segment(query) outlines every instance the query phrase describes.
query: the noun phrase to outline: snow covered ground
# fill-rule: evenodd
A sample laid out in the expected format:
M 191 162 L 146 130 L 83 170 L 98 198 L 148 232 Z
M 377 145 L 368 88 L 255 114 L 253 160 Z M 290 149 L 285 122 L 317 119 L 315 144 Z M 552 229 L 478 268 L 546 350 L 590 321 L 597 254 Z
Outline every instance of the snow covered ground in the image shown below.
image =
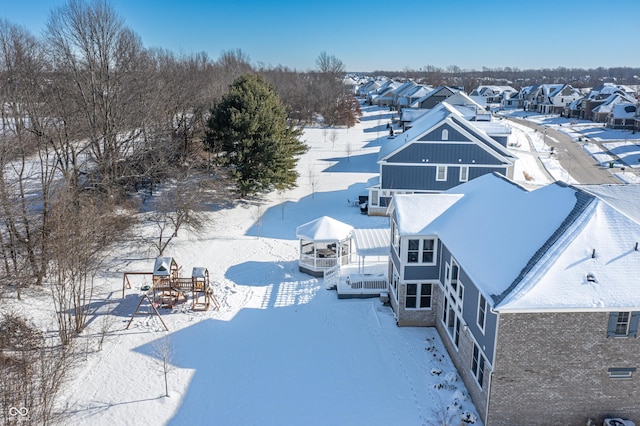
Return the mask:
M 139 275 L 122 298 L 123 271 L 152 271 L 155 252 L 122 246 L 98 281 L 89 326 L 77 342 L 86 354 L 63 393 L 63 403 L 70 412 L 69 424 L 114 425 L 163 424 L 346 425 L 429 425 L 463 417 L 482 422 L 436 331 L 429 328 L 397 328 L 392 311 L 377 299 L 338 300 L 334 291 L 326 290 L 321 280 L 297 271 L 298 244 L 295 227 L 326 214 L 357 228 L 388 227 L 388 218 L 363 216 L 351 203 L 377 174 L 376 154 L 387 136 L 385 125 L 392 117 L 386 109 L 365 106 L 362 121 L 351 129 L 306 128 L 303 137 L 311 148 L 299 161 L 299 186 L 291 191 L 270 194 L 262 201 L 239 202 L 229 208 L 211 208 L 208 230 L 200 235 L 181 234 L 164 254 L 175 258 L 187 277 L 194 266 L 208 267 L 220 310 L 192 311 L 189 301 L 160 311 L 169 333 L 146 303 L 125 331 L 148 279 Z M 539 134 L 514 124 L 508 147 L 518 156 L 513 179 L 527 186 L 544 185 L 556 179 L 567 180 L 568 175 L 552 157 Z M 36 294 L 24 300 L 3 305 L 0 309 L 26 312 L 41 324 L 54 323 L 48 295 Z M 163 349 L 171 349 L 171 367 L 167 375 L 170 398 L 164 397 L 164 379 L 160 360 Z M 102 350 L 98 350 L 100 338 L 107 332 Z
M 189 276 L 192 268 L 200 265 L 209 269 L 220 310 L 192 311 L 188 302 L 160 311 L 169 333 L 146 303 L 125 331 L 148 279 L 137 277 L 122 299 L 122 280 L 124 271 L 152 271 L 154 253 L 128 247 L 121 248 L 99 280 L 88 328 L 77 341 L 86 354 L 63 393 L 63 403 L 71 414 L 67 424 L 116 425 L 159 424 L 310 425 L 429 425 L 466 416 L 480 424 L 479 416 L 436 331 L 429 328 L 397 328 L 392 311 L 377 299 L 338 300 L 334 291 L 325 290 L 322 281 L 297 271 L 298 244 L 295 227 L 326 214 L 357 228 L 388 227 L 388 218 L 363 216 L 350 202 L 367 188 L 367 182 L 377 174 L 376 155 L 387 134 L 384 124 L 392 117 L 386 109 L 365 106 L 362 121 L 351 129 L 306 128 L 303 136 L 310 148 L 299 163 L 299 186 L 291 191 L 271 194 L 261 202 L 241 202 L 224 209 L 211 208 L 208 230 L 200 235 L 181 234 L 165 253 L 181 264 L 184 276 Z M 551 182 L 536 157 L 549 157 L 539 137 L 515 125 L 509 146 L 518 156 L 513 179 L 530 186 Z M 30 312 L 42 324 L 55 324 L 47 295 L 42 293 L 1 308 Z M 163 347 L 172 350 L 171 368 L 167 375 L 170 398 L 164 397 L 164 381 L 160 360 Z M 566 173 L 550 158 L 546 168 L 552 175 Z M 107 330 L 102 351 L 97 348 L 103 331 Z
M 261 202 L 242 202 L 222 210 L 211 208 L 208 230 L 200 235 L 181 234 L 164 254 L 174 257 L 187 277 L 195 266 L 208 267 L 221 310 L 193 311 L 189 302 L 160 311 L 169 333 L 145 302 L 128 330 L 125 329 L 149 279 L 139 275 L 122 299 L 122 283 L 124 271 L 152 271 L 155 253 L 126 246 L 120 249 L 98 282 L 91 316 L 86 332 L 77 339 L 79 347 L 87 353 L 63 392 L 63 403 L 71 414 L 67 424 L 116 425 L 159 424 L 317 425 L 379 424 L 427 425 L 464 415 L 481 422 L 464 386 L 434 328 L 397 328 L 392 311 L 377 299 L 357 300 L 338 300 L 334 291 L 325 290 L 322 281 L 297 271 L 298 246 L 295 227 L 326 214 L 356 227 L 388 227 L 388 218 L 364 216 L 348 202 L 366 190 L 368 180 L 377 174 L 376 156 L 386 132 L 377 129 L 391 118 L 387 110 L 369 107 L 357 127 L 332 131 L 319 128 L 306 128 L 304 138 L 311 148 L 299 162 L 300 186 L 290 191 L 271 194 Z M 51 331 L 54 321 L 46 293 L 13 303 L 10 309 L 28 312 Z M 172 350 L 171 368 L 167 375 L 170 398 L 164 397 L 164 382 L 160 359 L 164 347 Z M 102 350 L 97 350 L 103 330 L 108 330 Z

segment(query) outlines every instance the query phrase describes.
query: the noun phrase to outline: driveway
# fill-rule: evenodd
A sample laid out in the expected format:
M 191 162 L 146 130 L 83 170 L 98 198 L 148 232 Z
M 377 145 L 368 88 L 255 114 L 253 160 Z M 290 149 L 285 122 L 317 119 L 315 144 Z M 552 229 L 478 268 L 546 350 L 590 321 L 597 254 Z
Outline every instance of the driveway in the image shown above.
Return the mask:
M 509 117 L 504 117 L 517 123 L 537 130 L 542 133 L 546 132 L 546 144 L 553 148 L 554 155 L 571 177 L 581 184 L 617 184 L 621 183 L 618 179 L 613 176 L 607 168 L 603 167 L 599 164 L 581 147 L 579 143 L 574 142 L 572 138 L 564 133 L 526 120 Z

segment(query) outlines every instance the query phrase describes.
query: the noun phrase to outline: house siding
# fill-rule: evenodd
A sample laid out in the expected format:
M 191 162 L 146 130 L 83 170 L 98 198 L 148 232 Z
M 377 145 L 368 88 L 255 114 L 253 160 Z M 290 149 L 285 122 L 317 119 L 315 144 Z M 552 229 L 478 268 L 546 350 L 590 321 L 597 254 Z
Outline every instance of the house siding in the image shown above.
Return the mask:
M 498 316 L 490 310 L 491 299 L 487 299 L 487 309 L 485 313 L 486 321 L 484 332 L 480 329 L 477 322 L 479 290 L 466 273 L 464 269 L 464 265 L 459 265 L 459 281 L 464 285 L 463 306 L 462 317 L 468 328 L 468 331 L 473 337 L 485 354 L 488 362 L 492 365 L 495 346 Z M 441 244 L 440 251 L 442 255 L 439 267 L 440 275 L 442 284 L 445 285 L 445 271 L 446 263 L 451 264 L 452 255 L 445 245 Z
M 486 362 L 484 372 L 484 383 L 482 389 L 479 385 L 471 370 L 472 366 L 473 347 L 474 343 L 469 333 L 465 332 L 460 333 L 460 337 L 458 347 L 456 348 L 445 326 L 442 321 L 444 293 L 438 288 L 436 300 L 437 304 L 434 308 L 436 319 L 435 324 L 438 331 L 454 365 L 462 379 L 469 394 L 477 410 L 485 424 L 494 424 L 486 422 L 485 413 L 488 401 L 488 394 L 490 375 L 490 364 Z
M 382 165 L 381 182 L 381 189 L 391 189 L 417 191 L 444 191 L 460 184 L 459 175 L 460 167 L 447 165 L 447 177 L 446 181 L 436 181 L 436 169 L 437 165 L 431 165 L 402 166 L 398 165 Z M 507 171 L 507 167 L 503 166 L 489 167 L 473 167 L 469 166 L 469 180 L 490 173 L 496 172 L 506 175 Z
M 464 164 L 469 165 L 473 164 L 484 165 L 503 165 L 502 161 L 491 153 L 474 143 L 458 143 L 454 141 L 442 141 L 444 142 L 411 143 L 403 149 L 387 159 L 387 163 L 414 163 L 423 164 L 427 162 L 437 164 Z
M 638 424 L 640 420 L 638 406 L 640 399 L 640 371 L 635 372 L 631 379 L 609 379 L 608 368 L 638 368 L 638 354 L 639 342 L 637 338 L 606 338 L 609 312 L 596 313 L 550 313 L 528 314 L 501 314 L 496 355 L 491 383 L 491 395 L 486 424 L 501 425 L 585 424 L 587 417 L 601 424 L 605 416 L 629 418 Z M 546 409 L 541 413 L 541 406 Z

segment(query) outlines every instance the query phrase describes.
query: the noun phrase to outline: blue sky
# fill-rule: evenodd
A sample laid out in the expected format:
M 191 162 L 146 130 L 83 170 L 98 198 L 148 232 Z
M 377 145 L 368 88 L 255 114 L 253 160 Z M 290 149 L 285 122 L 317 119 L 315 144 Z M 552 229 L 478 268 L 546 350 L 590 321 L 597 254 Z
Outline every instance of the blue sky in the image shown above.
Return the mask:
M 147 47 L 160 47 L 179 53 L 207 52 L 214 60 L 224 51 L 239 48 L 249 56 L 252 63 L 261 63 L 268 66 L 282 65 L 301 70 L 314 69 L 317 56 L 324 51 L 341 59 L 350 71 L 419 69 L 427 65 L 442 67 L 456 65 L 464 69 L 475 69 L 505 67 L 534 68 L 640 67 L 640 56 L 635 52 L 640 5 L 638 0 L 484 0 L 449 0 L 359 1 L 226 0 L 110 0 L 113 6 L 129 27 L 139 34 Z M 42 32 L 51 9 L 64 4 L 65 0 L 0 0 L 0 16 L 10 22 L 22 25 L 35 34 Z

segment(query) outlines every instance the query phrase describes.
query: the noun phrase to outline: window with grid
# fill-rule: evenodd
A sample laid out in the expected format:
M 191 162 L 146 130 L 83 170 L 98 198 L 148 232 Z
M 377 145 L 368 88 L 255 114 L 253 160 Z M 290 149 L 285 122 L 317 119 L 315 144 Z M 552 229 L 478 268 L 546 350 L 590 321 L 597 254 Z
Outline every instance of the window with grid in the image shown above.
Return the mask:
M 435 258 L 435 239 L 423 239 L 422 242 L 423 245 L 422 250 L 422 263 L 433 263 Z
M 468 180 L 469 167 L 467 166 L 461 166 L 460 168 L 459 181 L 462 182 L 467 182 Z
M 473 355 L 472 362 L 472 371 L 478 383 L 481 388 L 483 387 L 483 383 L 485 362 L 484 357 L 481 352 L 477 344 L 474 343 Z
M 425 284 L 427 283 L 420 284 L 412 283 L 408 283 L 407 288 L 405 300 L 405 307 L 408 309 L 427 309 L 431 308 L 431 284 Z
M 479 297 L 478 310 L 477 323 L 481 330 L 484 331 L 485 326 L 486 314 L 487 304 L 486 300 L 482 294 L 480 294 Z
M 615 328 L 615 335 L 626 335 L 628 334 L 630 319 L 630 312 L 619 312 L 618 315 Z
M 436 181 L 446 181 L 447 179 L 447 167 L 445 166 L 437 166 Z

